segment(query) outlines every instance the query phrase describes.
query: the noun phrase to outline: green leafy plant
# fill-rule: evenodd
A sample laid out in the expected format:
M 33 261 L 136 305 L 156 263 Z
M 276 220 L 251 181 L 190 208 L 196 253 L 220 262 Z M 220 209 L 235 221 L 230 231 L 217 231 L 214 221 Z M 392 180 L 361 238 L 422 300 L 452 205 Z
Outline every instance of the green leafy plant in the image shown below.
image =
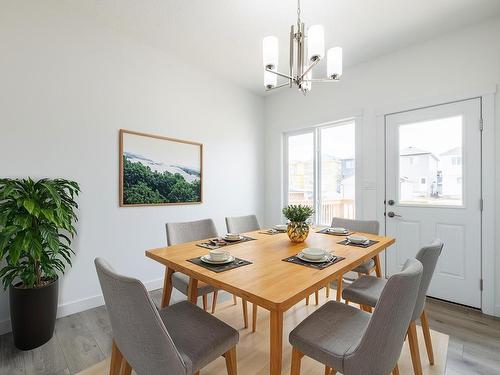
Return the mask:
M 23 288 L 38 288 L 56 278 L 58 273 L 63 273 L 67 264 L 71 265 L 71 255 L 75 253 L 71 248 L 71 239 L 76 233 L 73 223 L 77 221 L 75 210 L 79 207 L 74 199 L 80 192 L 79 185 L 75 182 L 62 179 L 43 179 L 36 181 L 29 179 L 0 179 L 0 261 L 5 260 L 6 264 L 0 271 L 0 278 L 5 289 L 19 279 Z
M 290 205 L 283 208 L 282 213 L 289 221 L 294 222 L 304 222 L 308 219 L 314 214 L 314 210 L 312 207 L 304 205 Z

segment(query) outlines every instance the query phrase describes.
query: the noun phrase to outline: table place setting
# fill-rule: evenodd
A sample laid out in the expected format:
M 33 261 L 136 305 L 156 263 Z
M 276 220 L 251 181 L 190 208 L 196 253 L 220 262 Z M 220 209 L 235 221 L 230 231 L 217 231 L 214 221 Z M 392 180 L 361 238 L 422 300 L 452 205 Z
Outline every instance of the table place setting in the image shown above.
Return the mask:
M 229 251 L 225 250 L 218 249 L 214 249 L 209 251 L 209 253 L 204 255 L 200 257 L 189 259 L 187 261 L 215 272 L 220 272 L 225 271 L 247 265 L 252 264 L 252 262 L 248 261 L 238 258 L 234 257 Z
M 287 231 L 287 225 L 285 224 L 278 224 L 273 227 L 273 228 L 258 232 L 261 234 L 274 235 L 284 233 L 288 232 Z
M 324 228 L 316 232 L 317 233 L 332 235 L 337 236 L 347 236 L 355 233 L 350 231 L 345 228 L 339 227 L 326 227 L 328 228 Z
M 374 244 L 378 243 L 379 241 L 370 240 L 370 239 L 364 236 L 358 235 L 354 236 L 352 235 L 348 235 L 345 240 L 338 242 L 338 244 L 349 246 L 354 246 L 359 247 L 366 248 L 373 245 Z
M 318 248 L 306 248 L 294 256 L 288 257 L 282 260 L 283 261 L 318 269 L 322 270 L 346 258 L 337 256 L 326 250 Z
M 208 241 L 197 244 L 197 246 L 205 248 L 211 250 L 218 249 L 222 247 L 237 244 L 244 242 L 255 240 L 255 238 L 250 237 L 235 233 L 229 233 L 221 237 L 208 240 Z

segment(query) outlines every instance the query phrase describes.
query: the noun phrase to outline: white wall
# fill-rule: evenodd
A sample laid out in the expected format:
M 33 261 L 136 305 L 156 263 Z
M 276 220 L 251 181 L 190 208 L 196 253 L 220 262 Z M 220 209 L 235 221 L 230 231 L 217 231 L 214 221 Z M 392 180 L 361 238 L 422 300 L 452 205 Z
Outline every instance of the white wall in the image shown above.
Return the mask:
M 137 43 L 69 10 L 60 2 L 3 2 L 0 17 L 0 175 L 4 177 L 61 177 L 76 180 L 81 184 L 78 236 L 73 244 L 76 251 L 73 268 L 69 269 L 62 282 L 60 294 L 60 315 L 78 311 L 101 303 L 100 291 L 93 264 L 94 256 L 104 256 L 120 271 L 140 278 L 151 287 L 159 287 L 164 269 L 143 254 L 146 249 L 163 246 L 165 242 L 164 222 L 213 217 L 220 232 L 225 231 L 224 216 L 253 213 L 263 217 L 263 145 L 263 99 L 191 67 L 165 53 Z M 121 128 L 203 142 L 204 146 L 204 203 L 199 205 L 135 208 L 118 208 L 118 132 Z M 0 291 L 0 333 L 9 328 L 7 293 Z M 243 171 L 235 177 L 227 176 L 226 169 Z
M 361 141 L 362 156 L 361 160 L 362 217 L 373 218 L 377 216 L 377 176 L 377 161 L 382 145 L 377 145 L 377 112 L 396 106 L 404 106 L 407 102 L 410 110 L 415 103 L 427 102 L 433 98 L 459 95 L 463 93 L 474 92 L 478 87 L 493 86 L 500 81 L 500 18 L 421 44 L 404 49 L 369 62 L 346 69 L 341 82 L 326 84 L 313 84 L 312 92 L 306 97 L 294 90 L 284 89 L 279 93 L 268 96 L 265 103 L 266 169 L 265 190 L 266 224 L 279 222 L 282 193 L 282 132 L 362 114 Z M 500 186 L 500 152 L 496 156 L 496 186 Z M 497 278 L 496 297 L 497 311 L 500 315 L 500 278 Z M 500 125 L 500 95 L 496 95 L 496 123 Z M 496 195 L 496 214 L 500 218 L 500 194 Z M 496 273 L 500 275 L 500 256 L 496 256 Z M 500 132 L 496 131 L 496 146 L 500 146 Z M 496 220 L 496 231 L 500 233 L 500 220 Z M 496 253 L 500 254 L 500 243 L 497 239 Z

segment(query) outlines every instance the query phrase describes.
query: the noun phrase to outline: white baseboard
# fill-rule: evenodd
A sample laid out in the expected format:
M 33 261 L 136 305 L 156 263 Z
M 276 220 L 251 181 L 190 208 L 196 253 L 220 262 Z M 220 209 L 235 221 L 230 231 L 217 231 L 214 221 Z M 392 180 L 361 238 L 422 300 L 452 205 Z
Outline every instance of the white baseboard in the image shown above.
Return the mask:
M 495 307 L 494 316 L 499 317 L 500 317 L 500 304 L 497 304 Z
M 100 306 L 104 304 L 104 300 L 102 294 L 64 303 L 59 305 L 58 309 L 57 318 L 59 318 L 80 312 Z M 163 287 L 163 279 L 156 279 L 144 283 L 145 287 L 149 291 L 161 288 Z M 0 321 L 0 335 L 7 333 L 11 331 L 11 326 L 10 319 L 5 319 L 7 320 Z

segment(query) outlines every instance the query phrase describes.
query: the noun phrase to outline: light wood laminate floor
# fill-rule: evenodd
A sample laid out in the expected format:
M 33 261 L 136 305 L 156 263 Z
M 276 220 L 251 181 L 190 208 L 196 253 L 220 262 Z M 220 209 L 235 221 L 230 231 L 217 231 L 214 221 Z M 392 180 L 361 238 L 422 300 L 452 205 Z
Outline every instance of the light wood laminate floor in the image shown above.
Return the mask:
M 0 374 L 19 375 L 63 375 L 75 374 L 109 357 L 111 345 L 111 331 L 105 307 L 99 307 L 69 316 L 57 320 L 55 335 L 47 344 L 34 350 L 25 352 L 15 349 L 11 333 L 0 336 Z M 450 335 L 447 359 L 447 375 L 500 374 L 500 319 L 486 316 L 475 310 L 435 300 L 429 298 L 427 306 L 431 329 Z M 158 305 L 161 298 L 161 291 L 157 290 L 150 294 Z M 177 293 L 173 294 L 172 303 L 185 298 Z M 219 303 L 231 297 L 223 292 L 219 298 Z M 240 308 L 235 308 L 235 314 L 241 314 Z

